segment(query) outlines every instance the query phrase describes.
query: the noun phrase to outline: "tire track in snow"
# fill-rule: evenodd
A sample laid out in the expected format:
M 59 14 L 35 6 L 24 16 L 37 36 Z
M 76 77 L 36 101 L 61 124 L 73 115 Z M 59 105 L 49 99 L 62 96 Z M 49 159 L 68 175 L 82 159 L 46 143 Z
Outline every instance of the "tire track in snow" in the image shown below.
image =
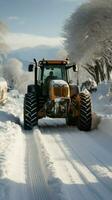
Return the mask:
M 51 199 L 50 195 L 45 178 L 42 172 L 41 160 L 40 157 L 37 145 L 34 139 L 34 135 L 31 133 L 26 133 L 27 147 L 26 165 L 27 177 L 27 184 L 29 196 L 28 199 L 31 200 L 49 200 Z
M 60 156 L 59 160 L 64 160 L 64 162 L 58 163 L 61 165 L 61 169 L 59 165 L 58 168 L 59 166 L 59 172 L 60 170 L 59 175 L 61 172 L 61 176 L 62 177 L 58 176 L 59 180 L 60 178 L 61 180 L 66 182 L 66 181 L 71 183 L 72 184 L 76 183 L 76 179 L 75 181 L 76 178 L 78 183 L 79 182 L 83 184 L 83 182 L 79 176 L 79 174 L 75 171 L 73 169 L 71 162 L 67 159 L 63 153 L 62 149 L 60 149 L 59 144 L 58 146 L 56 142 L 55 144 L 55 138 L 51 136 L 50 141 L 51 139 L 53 144 L 54 150 L 52 147 L 52 152 L 55 156 L 55 153 Z M 92 194 L 87 194 L 87 199 L 85 196 L 84 198 L 83 190 L 82 192 L 78 186 L 77 184 L 73 189 L 69 189 L 72 191 L 69 193 L 67 193 L 66 189 L 63 189 L 64 193 L 65 199 L 69 200 L 70 199 L 74 199 L 74 196 L 78 197 L 77 198 L 77 200 L 82 200 L 80 199 L 86 200 L 90 199 L 91 195 Z M 58 173 L 56 172 L 56 174 L 54 176 L 54 182 L 55 180 L 55 176 L 56 178 Z M 55 171 L 54 167 L 52 166 L 53 169 L 52 170 L 50 165 L 50 170 L 51 170 Z M 48 150 L 44 145 L 46 152 L 48 152 Z M 55 157 L 56 161 L 57 163 L 58 161 L 56 160 L 58 160 L 57 156 Z M 49 130 L 44 131 L 48 133 L 49 133 Z M 41 129 L 42 133 L 44 133 L 43 129 Z M 52 163 L 52 159 L 51 158 L 50 163 Z M 71 175 L 71 170 L 73 172 L 72 173 Z M 43 140 L 42 138 L 42 142 L 44 142 Z M 47 142 L 49 142 L 48 139 Z M 73 175 L 74 174 L 74 176 L 73 178 Z M 69 197 L 72 196 L 71 198 Z M 50 176 L 49 178 L 51 178 Z M 75 177 L 75 180 L 74 178 Z M 52 188 L 52 185 L 51 186 Z
M 85 183 L 87 184 L 88 182 L 85 176 L 83 175 L 85 174 L 80 172 L 78 162 L 77 164 L 73 162 L 74 161 L 70 159 L 68 154 L 66 149 L 65 151 L 64 149 L 60 144 L 58 140 L 58 144 L 55 137 L 54 135 L 56 134 L 53 134 L 52 136 L 52 132 L 50 136 L 54 139 L 54 143 L 52 140 L 54 146 L 54 144 L 56 142 L 57 147 L 57 151 L 56 151 L 58 154 L 58 149 L 59 147 L 62 154 L 63 152 L 64 157 L 63 159 L 68 162 L 66 168 L 68 168 L 68 173 L 67 175 L 73 179 L 71 182 L 73 184 L 74 182 L 74 186 L 72 190 L 73 194 L 68 194 L 72 197 L 69 199 L 74 199 L 75 194 L 77 196 L 77 199 L 88 199 L 86 200 L 91 199 L 91 200 L 94 199 L 102 199 L 100 195 L 98 194 L 97 193 L 97 197 L 95 193 L 93 193 L 93 189 L 89 186 L 84 189 L 77 184 L 77 181 L 84 185 Z M 50 134 L 49 130 L 48 129 L 45 131 L 45 135 L 47 131 L 47 134 Z M 77 194 L 76 188 L 77 188 L 79 193 L 79 198 L 76 194 Z M 63 169 L 63 173 L 65 173 L 66 169 Z M 85 170 L 83 165 L 83 173 L 84 172 L 85 172 L 84 169 Z M 41 129 L 43 134 L 44 130 L 44 129 Z M 73 172 L 75 176 L 73 178 Z M 70 167 L 69 165 L 71 165 L 71 169 Z M 75 179 L 76 179 L 78 180 L 76 181 Z M 53 128 L 52 130 L 54 131 Z M 72 170 L 72 174 L 71 172 Z
M 71 164 L 73 168 L 73 170 L 77 172 L 82 180 L 84 184 L 88 184 L 89 183 L 89 179 L 86 177 L 92 178 L 93 182 L 95 182 L 95 179 L 89 171 L 87 167 L 86 169 L 86 165 L 83 164 L 85 163 L 80 164 L 80 162 L 81 162 L 83 161 L 79 160 L 78 159 L 79 163 L 77 161 L 76 161 L 78 157 L 77 156 L 76 152 L 74 152 L 76 157 L 77 157 L 75 161 L 71 160 L 69 157 L 69 155 L 65 149 L 66 148 L 62 146 L 59 142 L 55 136 L 55 140 L 58 144 L 60 148 L 63 152 L 66 158 Z M 93 200 L 94 198 L 97 199 L 102 199 L 98 192 L 96 191 L 89 185 L 88 186 L 85 192 L 85 194 L 83 193 L 86 197 L 88 200 L 88 196 L 90 197 L 89 200 L 91 197 L 91 193 L 93 196 Z M 84 166 L 81 166 L 82 165 Z
M 88 178 L 91 175 L 93 175 L 99 183 L 100 188 L 98 190 L 98 187 L 94 188 L 96 191 L 99 196 L 99 194 L 102 190 L 104 194 L 103 195 L 101 199 L 106 198 L 108 193 L 108 196 L 111 196 L 112 194 L 112 188 L 111 184 L 108 185 L 107 181 L 106 181 L 103 179 L 104 175 L 107 176 L 107 177 L 112 179 L 112 172 L 110 173 L 108 169 L 103 164 L 103 170 L 100 166 L 102 165 L 100 161 L 94 157 L 93 156 L 90 152 L 91 146 L 93 146 L 93 144 L 89 145 L 90 148 L 84 148 L 81 150 L 79 146 L 80 146 L 81 138 L 79 144 L 76 142 L 75 141 L 73 145 L 73 137 L 70 136 L 72 135 L 67 134 L 63 134 L 64 138 L 64 139 L 68 145 L 71 150 L 72 154 L 75 153 L 76 157 L 76 159 L 84 165 L 85 171 L 84 169 L 85 173 L 87 171 L 89 172 L 90 170 L 90 175 L 89 174 L 88 172 Z M 96 168 L 90 166 L 90 161 L 91 161 L 98 164 L 96 165 L 99 165 L 100 171 L 99 170 L 96 166 Z M 86 140 L 87 144 L 89 142 L 91 142 L 87 140 L 87 137 Z M 55 138 L 58 144 L 60 142 Z M 82 145 L 85 147 L 85 144 Z M 102 174 L 103 176 L 103 177 L 101 176 Z M 76 141 L 76 138 L 75 139 Z M 83 176 L 83 173 L 82 174 Z M 109 176 L 110 174 L 110 177 Z
M 65 156 L 66 160 L 68 160 L 72 165 L 74 169 L 81 177 L 81 178 L 86 185 L 89 191 L 88 194 L 89 194 L 93 195 L 93 199 L 106 199 L 109 197 L 111 200 L 112 192 L 112 187 L 111 187 L 112 180 L 111 178 L 112 174 L 104 160 L 101 162 L 99 158 L 101 153 L 102 156 L 103 154 L 104 153 L 108 156 L 104 159 L 106 159 L 111 160 L 110 155 L 109 157 L 106 151 L 105 153 L 105 150 L 103 153 L 101 148 L 93 141 L 92 140 L 88 134 L 84 134 L 79 132 L 72 133 L 70 128 L 62 129 L 64 128 L 58 128 L 58 131 L 55 127 L 50 129 L 51 130 L 50 132 L 48 128 L 42 128 L 41 126 L 41 132 L 44 133 L 44 137 L 47 133 L 48 134 L 52 137 L 53 137 L 58 146 L 61 150 Z M 97 147 L 97 149 L 95 152 L 96 156 L 97 154 L 97 159 L 91 151 L 91 146 L 93 150 Z M 90 176 L 93 180 L 94 180 L 95 184 L 91 184 L 89 181 Z M 70 153 L 71 152 L 73 156 L 74 153 L 74 159 L 70 157 Z M 97 165 L 96 167 L 92 164 L 96 163 Z M 93 162 L 90 167 L 90 161 Z M 109 179 L 110 177 L 110 181 L 106 181 L 106 179 Z M 85 197 L 86 198 L 87 197 L 87 193 L 86 192 Z M 99 153 L 99 157 L 98 158 L 98 153 Z M 90 143 L 88 146 L 88 142 Z M 100 148 L 100 152 L 98 151 Z M 83 198 L 81 199 L 84 199 L 84 195 Z M 92 199 L 92 196 L 91 198 L 88 199 Z M 68 150 L 66 149 L 69 148 Z M 102 165 L 103 162 L 103 167 Z
M 88 199 L 87 195 L 88 197 L 88 194 L 86 192 L 87 192 L 91 195 L 89 196 L 93 195 L 93 200 L 94 198 L 97 199 L 103 199 L 102 197 L 96 189 L 90 185 L 89 184 L 89 179 L 93 179 L 92 180 L 93 183 L 97 181 L 96 178 L 90 170 L 85 163 L 82 162 L 81 157 L 80 159 L 76 151 L 74 150 L 73 152 L 75 156 L 75 161 L 73 161 L 73 160 L 69 158 L 69 154 L 66 152 L 65 147 L 60 144 L 56 137 L 55 138 L 55 139 L 58 144 L 68 160 L 72 165 L 73 168 L 76 172 L 77 170 L 77 172 L 83 181 L 84 184 L 88 185 L 87 187 L 87 191 L 82 195 L 85 195 L 87 198 Z M 69 145 L 69 147 L 71 147 L 70 143 L 68 142 L 70 141 L 65 140 Z

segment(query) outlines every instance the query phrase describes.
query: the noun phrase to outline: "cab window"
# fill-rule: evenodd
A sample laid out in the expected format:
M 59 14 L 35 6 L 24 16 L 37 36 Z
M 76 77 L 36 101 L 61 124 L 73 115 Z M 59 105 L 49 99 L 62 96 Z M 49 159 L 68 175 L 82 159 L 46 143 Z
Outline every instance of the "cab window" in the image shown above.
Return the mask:
M 44 68 L 43 81 L 44 83 L 46 79 L 50 74 L 52 72 L 54 79 L 58 79 L 59 81 L 59 79 L 66 80 L 66 76 L 64 66 L 56 66 L 58 65 L 54 66 L 49 66 L 51 65 L 47 66 Z

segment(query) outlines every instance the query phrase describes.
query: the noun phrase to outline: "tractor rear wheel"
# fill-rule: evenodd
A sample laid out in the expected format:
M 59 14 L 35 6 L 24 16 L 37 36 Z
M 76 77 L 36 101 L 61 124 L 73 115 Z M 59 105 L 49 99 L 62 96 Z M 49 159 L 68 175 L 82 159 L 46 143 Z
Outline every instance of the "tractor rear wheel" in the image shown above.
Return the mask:
M 31 130 L 34 126 L 38 124 L 37 109 L 37 100 L 36 96 L 32 93 L 27 93 L 26 95 L 25 93 L 24 104 L 24 129 L 27 130 Z
M 91 130 L 92 114 L 91 102 L 91 98 L 89 93 L 85 93 L 83 92 L 79 94 L 80 98 L 80 115 L 78 119 L 78 125 L 77 125 L 79 129 L 85 131 L 89 131 Z

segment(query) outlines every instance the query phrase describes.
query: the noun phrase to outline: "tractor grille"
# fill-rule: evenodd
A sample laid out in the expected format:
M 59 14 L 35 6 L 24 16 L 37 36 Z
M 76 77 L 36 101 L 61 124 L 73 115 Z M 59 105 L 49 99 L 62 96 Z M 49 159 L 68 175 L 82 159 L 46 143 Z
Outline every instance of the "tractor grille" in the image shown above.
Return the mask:
M 70 93 L 69 95 L 70 91 L 69 93 L 69 87 L 67 85 L 63 86 L 65 85 L 61 86 L 57 85 L 58 86 L 54 85 L 56 86 L 51 87 L 50 92 L 50 98 L 53 100 L 55 100 L 55 98 L 64 97 L 69 97 Z
M 49 90 L 50 94 L 49 92 L 51 100 L 55 100 L 57 98 L 61 98 L 62 97 L 66 98 L 70 97 L 70 91 L 69 86 L 66 81 L 62 80 L 52 80 L 50 83 L 50 92 Z
M 63 86 L 59 87 L 60 86 L 52 88 L 54 89 L 54 96 L 57 97 L 68 97 L 68 87 L 65 86 L 61 87 Z

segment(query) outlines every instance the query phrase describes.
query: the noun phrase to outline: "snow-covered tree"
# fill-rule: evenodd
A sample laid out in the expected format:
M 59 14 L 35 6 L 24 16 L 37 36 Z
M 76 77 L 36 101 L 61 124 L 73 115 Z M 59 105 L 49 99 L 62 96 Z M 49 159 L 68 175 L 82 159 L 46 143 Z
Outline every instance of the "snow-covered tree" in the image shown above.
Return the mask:
M 5 65 L 4 64 L 3 73 L 4 77 L 7 81 L 9 85 L 10 86 L 15 89 L 16 89 L 21 93 L 25 93 L 26 86 L 30 83 L 32 82 L 33 78 L 33 73 L 29 73 L 23 70 L 23 66 L 22 62 L 17 59 L 13 58 L 14 59 L 9 59 Z
M 111 64 L 112 50 L 111 46 L 112 36 L 112 0 L 90 0 L 84 4 L 79 7 L 76 12 L 75 11 L 67 21 L 64 28 L 64 35 L 66 39 L 65 42 L 65 46 L 71 59 L 72 60 L 76 62 L 79 66 L 84 66 L 84 67 L 93 77 L 97 79 L 97 83 L 98 82 L 103 79 L 107 78 L 108 80 L 110 77 L 110 73 L 112 69 Z
M 2 22 L 0 20 L 0 63 L 2 63 L 4 58 L 5 58 L 6 54 L 8 53 L 9 49 L 8 45 L 5 43 L 5 36 L 8 31 L 8 29 L 6 25 Z

